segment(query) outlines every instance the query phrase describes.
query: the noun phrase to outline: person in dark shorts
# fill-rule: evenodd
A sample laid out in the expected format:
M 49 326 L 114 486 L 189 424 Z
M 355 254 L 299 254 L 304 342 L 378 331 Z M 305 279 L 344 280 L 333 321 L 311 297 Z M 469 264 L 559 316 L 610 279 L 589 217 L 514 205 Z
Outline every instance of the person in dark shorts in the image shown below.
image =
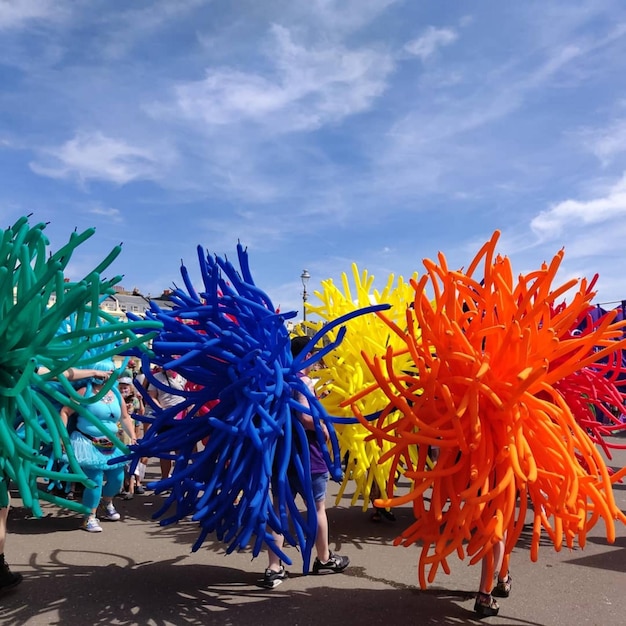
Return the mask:
M 306 413 L 298 412 L 294 416 L 300 420 L 306 431 L 309 450 L 311 470 L 311 480 L 317 516 L 317 529 L 315 545 L 317 555 L 312 568 L 313 574 L 332 573 L 339 573 L 346 569 L 350 562 L 348 557 L 336 554 L 331 551 L 329 545 L 328 522 L 325 504 L 326 490 L 329 477 L 329 472 L 320 445 L 315 436 L 313 418 Z M 268 550 L 269 562 L 265 571 L 262 585 L 268 588 L 273 588 L 279 585 L 288 577 L 288 573 L 282 564 L 279 557 L 273 551 Z M 291 344 L 291 351 L 294 358 L 301 353 L 310 340 L 306 337 L 300 336 L 292 339 Z M 314 384 L 308 374 L 308 368 L 299 373 L 301 378 L 314 395 Z M 301 493 L 301 488 L 294 476 L 289 475 L 289 479 L 291 487 L 294 493 Z M 304 406 L 308 406 L 307 397 L 299 392 L 295 399 Z M 284 541 L 284 537 L 273 533 L 278 547 L 282 548 Z M 328 441 L 328 433 L 326 427 L 322 422 L 321 427 Z

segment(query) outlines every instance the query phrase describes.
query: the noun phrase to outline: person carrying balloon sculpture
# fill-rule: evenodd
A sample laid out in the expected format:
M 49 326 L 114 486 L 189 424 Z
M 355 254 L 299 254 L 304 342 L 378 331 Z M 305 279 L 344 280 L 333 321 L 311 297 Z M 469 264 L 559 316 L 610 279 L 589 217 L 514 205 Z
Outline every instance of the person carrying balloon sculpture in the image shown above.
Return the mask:
M 9 477 L 0 470 L 0 593 L 7 591 L 14 588 L 22 582 L 23 576 L 19 573 L 15 573 L 11 571 L 7 562 L 6 562 L 4 553 L 7 533 L 7 523 L 10 505 L 9 484 Z M 95 375 L 99 373 L 103 378 L 108 378 L 110 371 L 100 372 L 90 369 L 69 368 L 61 374 L 70 381 L 79 381 Z M 35 371 L 41 375 L 49 373 L 49 369 L 43 366 L 38 366 Z
M 313 574 L 332 573 L 338 573 L 344 571 L 348 566 L 350 562 L 348 557 L 335 554 L 330 550 L 328 520 L 325 504 L 326 490 L 329 477 L 329 473 L 322 451 L 314 433 L 314 422 L 311 416 L 303 412 L 294 412 L 294 417 L 302 423 L 307 433 L 311 472 L 311 480 L 317 516 L 317 527 L 315 545 L 317 555 L 312 568 Z M 273 550 L 268 550 L 269 562 L 264 574 L 262 583 L 264 587 L 274 588 L 280 584 L 288 577 L 288 573 L 282 564 L 278 555 Z M 299 336 L 291 339 L 291 351 L 294 358 L 303 351 L 309 342 L 309 337 Z M 294 472 L 289 472 L 288 476 L 290 485 L 293 492 L 302 494 L 302 488 Z M 299 376 L 314 395 L 314 382 L 309 376 L 309 367 L 300 372 Z M 284 542 L 284 536 L 272 532 L 277 546 L 282 549 Z M 296 400 L 304 406 L 308 406 L 308 399 L 301 393 L 297 393 Z M 322 429 L 328 441 L 327 427 L 322 423 Z
M 75 406 L 66 406 L 61 409 L 61 417 L 66 426 L 71 415 L 78 412 L 76 428 L 71 434 L 72 449 L 78 463 L 87 477 L 94 481 L 95 487 L 91 489 L 84 488 L 83 502 L 91 511 L 84 518 L 83 529 L 89 532 L 101 532 L 102 528 L 96 515 L 101 498 L 105 505 L 105 519 L 109 521 L 119 521 L 120 517 L 113 504 L 113 497 L 119 493 L 123 484 L 125 461 L 109 464 L 110 460 L 114 458 L 115 446 L 110 437 L 103 437 L 103 430 L 109 431 L 113 437 L 117 434 L 119 422 L 128 435 L 132 444 L 136 444 L 136 436 L 134 424 L 117 389 L 113 388 L 104 394 L 102 398 L 86 405 L 90 414 L 100 422 L 100 429 Z M 100 362 L 92 367 L 97 370 L 103 370 L 99 376 L 91 378 L 86 387 L 78 392 L 87 399 L 98 394 L 102 389 L 106 381 L 105 373 L 114 369 L 113 362 Z

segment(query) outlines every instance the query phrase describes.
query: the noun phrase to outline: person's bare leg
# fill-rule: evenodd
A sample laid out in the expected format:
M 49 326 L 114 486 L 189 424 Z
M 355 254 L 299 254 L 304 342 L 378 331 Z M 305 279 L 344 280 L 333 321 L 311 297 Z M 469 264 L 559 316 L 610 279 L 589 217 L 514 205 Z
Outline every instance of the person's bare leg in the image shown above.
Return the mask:
M 281 571 L 281 561 L 279 556 L 275 552 L 268 548 L 268 569 L 277 572 Z M 271 533 L 275 541 L 276 546 L 282 551 L 284 544 L 284 535 L 276 533 L 274 530 L 270 530 Z M 275 502 L 274 504 L 274 508 L 278 516 L 280 516 L 278 508 Z
M 165 479 L 169 477 L 172 467 L 172 461 L 169 459 L 160 459 L 161 479 Z
M 288 577 L 288 573 L 282 565 L 280 556 L 277 554 L 268 546 L 268 565 L 265 571 L 263 581 L 263 586 L 272 589 L 279 585 Z M 271 529 L 269 529 L 273 538 L 277 549 L 282 551 L 284 544 L 284 535 L 278 533 Z
M 325 500 L 316 502 L 317 526 L 317 530 L 315 544 L 318 559 L 324 563 L 328 561 L 330 557 L 328 530 L 328 520 L 325 505 Z
M 280 558 L 275 552 L 268 548 L 268 569 L 279 572 L 281 568 L 281 563 Z M 273 531 L 270 532 L 274 538 L 277 547 L 282 550 L 284 543 L 284 536 Z
M 505 555 L 505 548 L 507 536 L 507 532 L 505 532 L 503 539 L 493 548 L 498 550 L 494 552 L 494 570 L 497 575 L 498 581 L 504 581 L 508 578 L 510 555 Z
M 4 551 L 6 539 L 6 531 L 9 508 L 7 505 L 6 507 L 0 508 L 0 554 L 4 554 Z
M 490 566 L 489 560 L 490 556 L 488 555 L 482 559 L 481 564 L 481 575 L 479 588 L 479 592 L 485 594 L 490 594 L 493 586 L 493 576 L 492 574 L 493 570 Z

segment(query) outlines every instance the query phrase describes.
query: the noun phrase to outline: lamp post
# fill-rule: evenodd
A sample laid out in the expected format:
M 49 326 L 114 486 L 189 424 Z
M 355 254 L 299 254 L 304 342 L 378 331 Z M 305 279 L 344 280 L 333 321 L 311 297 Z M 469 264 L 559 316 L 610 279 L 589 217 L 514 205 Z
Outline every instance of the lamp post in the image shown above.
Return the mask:
M 311 277 L 307 269 L 304 269 L 300 277 L 303 287 L 302 297 L 303 303 L 303 322 L 306 322 L 306 305 L 308 293 L 307 292 L 307 287 L 310 277 Z

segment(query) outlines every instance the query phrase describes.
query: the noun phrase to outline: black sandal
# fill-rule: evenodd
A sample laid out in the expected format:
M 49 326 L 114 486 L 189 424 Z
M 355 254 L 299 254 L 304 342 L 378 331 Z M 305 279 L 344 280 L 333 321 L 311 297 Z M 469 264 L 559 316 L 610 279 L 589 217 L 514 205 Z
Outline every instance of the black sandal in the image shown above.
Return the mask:
M 474 608 L 475 613 L 480 617 L 497 616 L 499 611 L 499 606 L 498 604 L 491 594 L 487 594 L 479 592 L 476 597 Z

